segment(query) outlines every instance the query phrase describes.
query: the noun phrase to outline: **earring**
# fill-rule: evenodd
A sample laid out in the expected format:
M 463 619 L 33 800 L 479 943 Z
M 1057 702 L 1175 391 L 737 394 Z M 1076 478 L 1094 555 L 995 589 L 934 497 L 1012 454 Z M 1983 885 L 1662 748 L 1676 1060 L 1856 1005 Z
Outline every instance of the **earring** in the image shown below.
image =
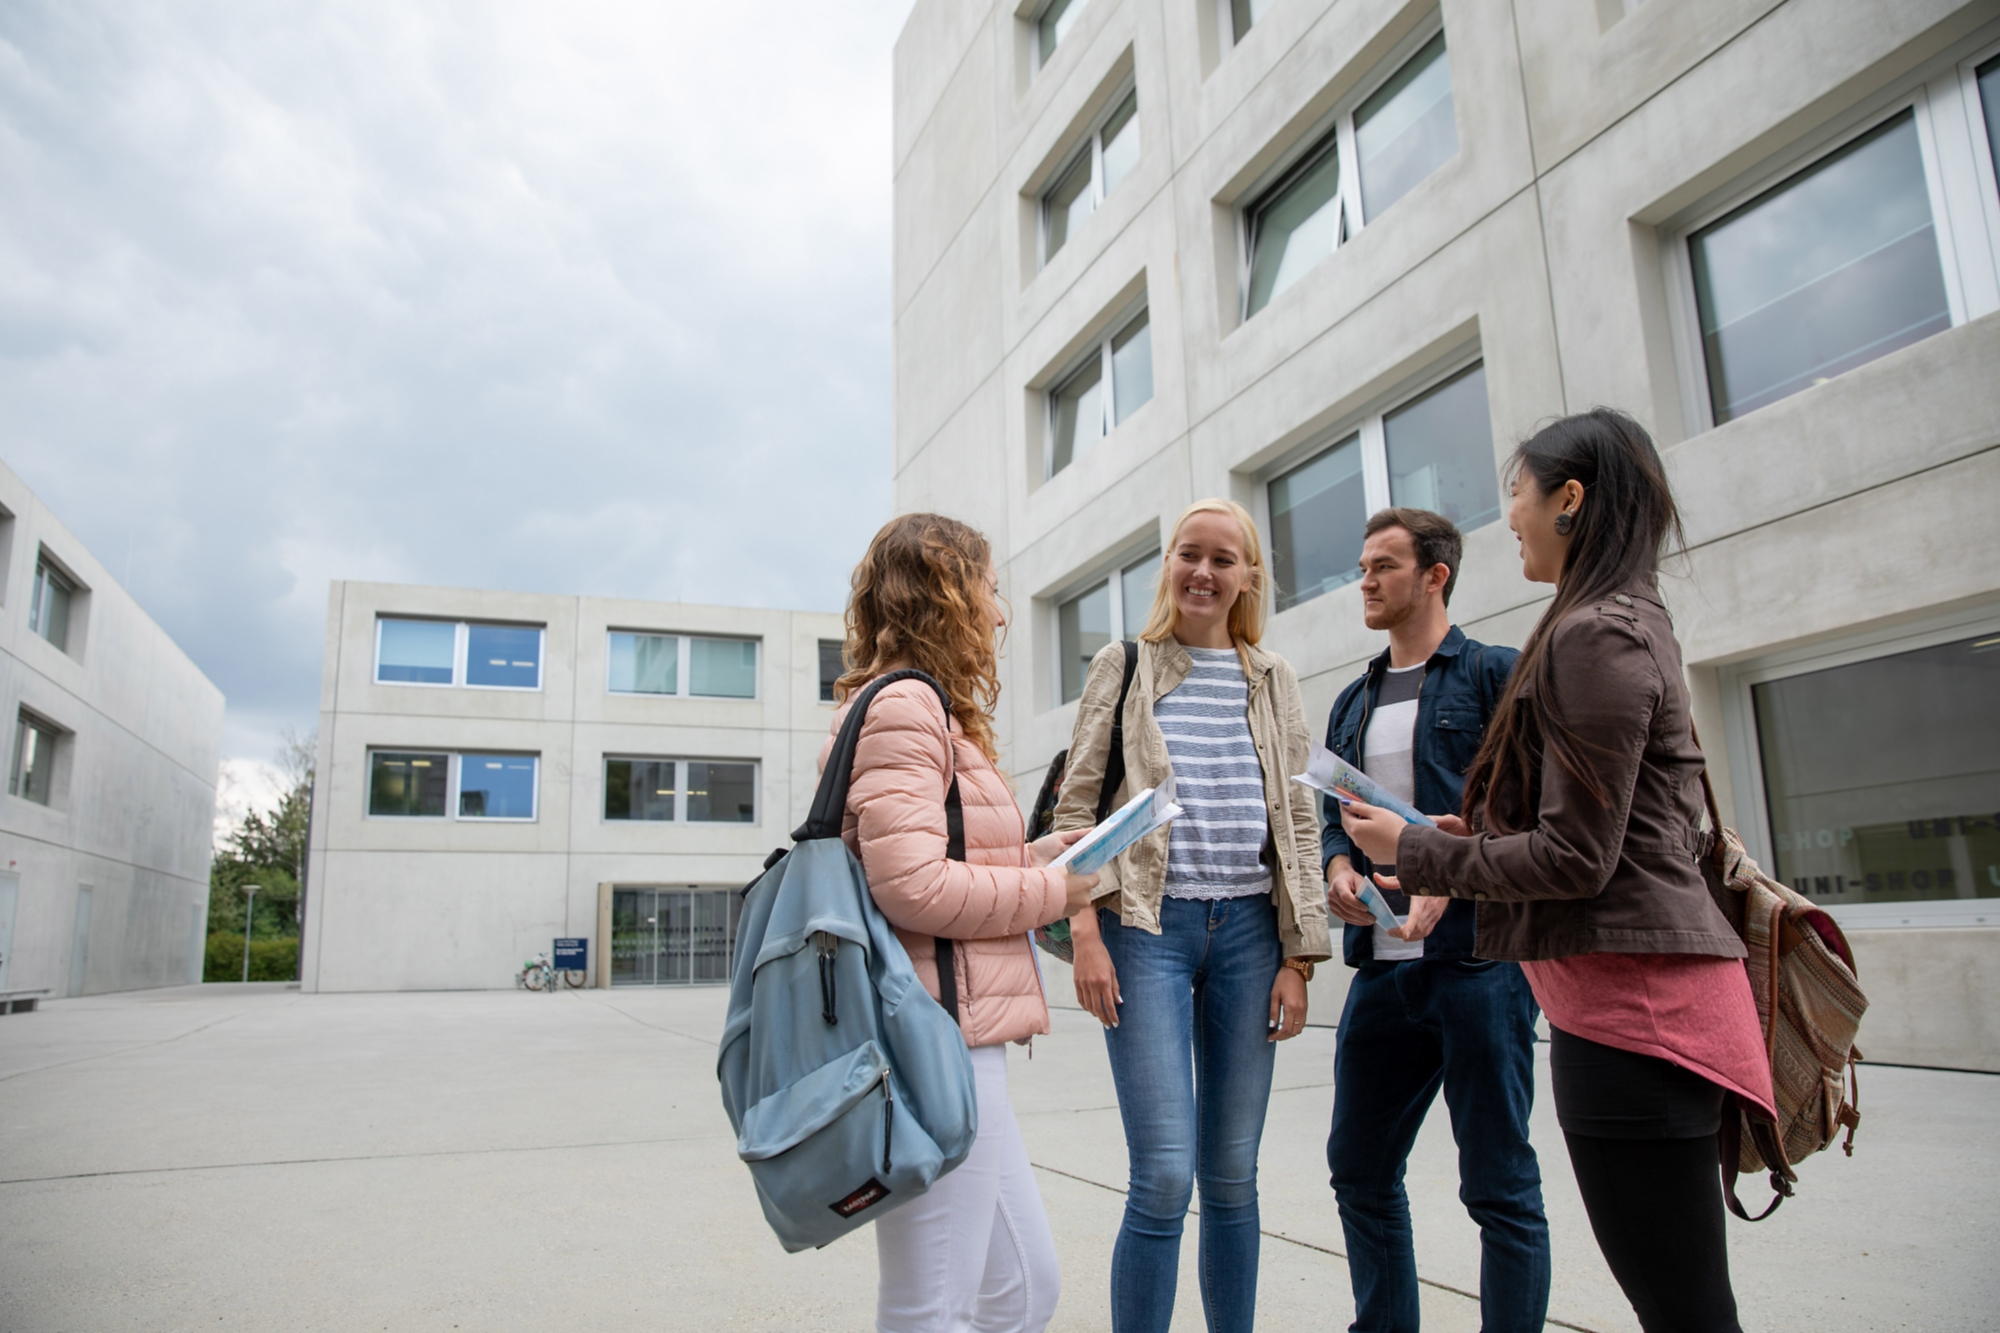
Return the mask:
M 1575 524 L 1575 515 L 1568 510 L 1559 514 L 1554 521 L 1555 532 L 1560 536 L 1569 536 Z

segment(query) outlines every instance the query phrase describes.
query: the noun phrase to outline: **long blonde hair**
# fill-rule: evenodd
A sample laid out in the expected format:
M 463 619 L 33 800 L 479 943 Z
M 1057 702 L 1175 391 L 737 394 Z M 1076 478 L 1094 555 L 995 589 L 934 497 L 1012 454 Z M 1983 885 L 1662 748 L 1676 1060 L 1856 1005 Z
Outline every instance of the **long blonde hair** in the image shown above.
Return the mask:
M 846 611 L 845 672 L 835 684 L 840 700 L 896 664 L 909 664 L 929 674 L 941 684 L 964 735 L 998 766 L 998 754 L 990 717 L 999 693 L 996 636 L 986 579 L 992 550 L 983 535 L 967 524 L 934 513 L 915 513 L 893 518 L 879 530 L 851 577 L 851 595 Z
M 1159 643 L 1173 637 L 1178 615 L 1173 595 L 1174 557 L 1184 526 L 1197 514 L 1214 513 L 1232 517 L 1239 526 L 1248 581 L 1229 611 L 1228 626 L 1231 638 L 1240 647 L 1259 643 L 1264 629 L 1269 599 L 1269 584 L 1259 532 L 1252 516 L 1244 506 L 1228 499 L 1208 498 L 1189 505 L 1176 520 L 1171 537 L 1163 551 L 1161 568 L 1151 612 L 1138 638 Z

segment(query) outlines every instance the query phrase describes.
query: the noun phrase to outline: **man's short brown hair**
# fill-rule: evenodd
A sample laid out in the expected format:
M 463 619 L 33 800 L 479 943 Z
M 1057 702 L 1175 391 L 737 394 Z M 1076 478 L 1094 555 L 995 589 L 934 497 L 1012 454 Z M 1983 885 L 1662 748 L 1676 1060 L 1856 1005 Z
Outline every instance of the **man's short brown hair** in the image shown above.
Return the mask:
M 1376 512 L 1365 524 L 1364 539 L 1391 527 L 1401 527 L 1411 535 L 1419 570 L 1425 571 L 1436 565 L 1445 565 L 1450 571 L 1441 593 L 1447 606 L 1459 572 L 1463 546 L 1463 536 L 1450 520 L 1432 511 L 1406 507 L 1391 507 Z

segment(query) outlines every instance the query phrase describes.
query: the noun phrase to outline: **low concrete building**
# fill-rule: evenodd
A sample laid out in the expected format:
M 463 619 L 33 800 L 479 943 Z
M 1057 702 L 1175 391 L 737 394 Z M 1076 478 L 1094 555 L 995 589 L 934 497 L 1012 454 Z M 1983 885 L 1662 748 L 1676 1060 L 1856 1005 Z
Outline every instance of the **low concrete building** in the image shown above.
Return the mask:
M 331 587 L 302 953 L 302 985 L 307 992 L 507 987 L 526 959 L 565 937 L 589 940 L 589 985 L 679 984 L 725 981 L 739 889 L 806 814 L 815 787 L 817 752 L 828 730 L 844 628 L 836 615 L 344 582 Z
M 1876 1059 L 2000 1070 L 2000 357 L 2000 6 L 1981 0 L 1096 0 L 917 0 L 894 56 L 896 506 L 950 512 L 990 534 L 1016 612 L 1000 732 L 1023 788 L 1069 739 L 1083 667 L 1096 647 L 1142 623 L 1166 526 L 1194 498 L 1231 495 L 1260 516 L 1277 591 L 1269 642 L 1295 664 L 1317 718 L 1384 642 L 1363 627 L 1354 567 L 1366 515 L 1393 502 L 1442 510 L 1468 532 L 1454 615 L 1473 637 L 1518 645 L 1543 610 L 1547 589 L 1526 584 L 1502 514 L 1498 465 L 1540 419 L 1605 403 L 1631 410 L 1656 434 L 1685 514 L 1690 552 L 1666 584 L 1722 803 L 1767 867 L 1828 906 L 1850 931 L 1874 1005 L 1861 1044 Z
M 201 980 L 223 701 L 221 693 L 11 470 L 0 464 L 0 713 L 7 721 L 7 791 L 0 805 L 0 992 L 35 991 L 64 996 L 183 984 Z

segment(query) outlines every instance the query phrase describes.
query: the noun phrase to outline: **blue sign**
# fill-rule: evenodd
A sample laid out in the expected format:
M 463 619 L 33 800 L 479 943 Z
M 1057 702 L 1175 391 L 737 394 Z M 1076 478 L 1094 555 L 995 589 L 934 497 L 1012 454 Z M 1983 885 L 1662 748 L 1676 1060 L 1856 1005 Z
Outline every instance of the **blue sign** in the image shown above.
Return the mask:
M 555 970 L 568 971 L 587 971 L 587 938 L 562 938 L 553 940 L 554 948 L 553 963 Z

